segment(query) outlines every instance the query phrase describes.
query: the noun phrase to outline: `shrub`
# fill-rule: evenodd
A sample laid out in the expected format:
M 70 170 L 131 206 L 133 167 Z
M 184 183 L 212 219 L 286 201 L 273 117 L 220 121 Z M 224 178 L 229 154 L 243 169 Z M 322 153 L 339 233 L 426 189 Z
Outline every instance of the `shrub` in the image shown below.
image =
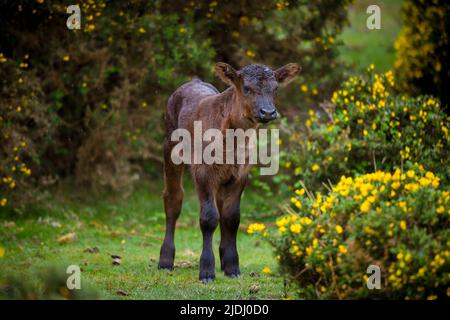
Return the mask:
M 33 188 L 66 179 L 94 188 L 100 186 L 127 194 L 144 169 L 155 175 L 160 171 L 163 138 L 162 117 L 167 99 L 175 88 L 195 75 L 207 81 L 213 80 L 213 63 L 219 59 L 241 66 L 253 62 L 261 62 L 277 67 L 292 60 L 300 63 L 310 71 L 304 75 L 303 82 L 308 82 L 308 90 L 301 91 L 297 85 L 285 97 L 293 104 L 299 96 L 319 98 L 330 93 L 340 73 L 335 57 L 337 43 L 335 39 L 346 20 L 346 8 L 348 0 L 337 1 L 323 0 L 310 3 L 265 0 L 259 3 L 215 1 L 200 2 L 131 0 L 127 2 L 95 0 L 84 0 L 79 3 L 82 13 L 81 30 L 67 30 L 66 25 L 66 6 L 60 3 L 29 0 L 18 3 L 0 0 L 0 65 L 2 98 L 0 102 L 0 180 L 0 204 L 16 206 L 25 202 L 23 196 L 41 188 Z
M 299 62 L 306 72 L 301 73 L 297 82 L 298 86 L 290 86 L 281 97 L 282 111 L 292 111 L 286 107 L 298 107 L 298 100 L 307 103 L 329 97 L 332 92 L 342 79 L 342 65 L 337 60 L 337 48 L 340 43 L 336 40 L 347 20 L 347 11 L 351 0 L 286 1 L 282 0 L 241 1 L 195 1 L 174 0 L 163 2 L 161 7 L 162 13 L 179 13 L 181 9 L 188 17 L 191 13 L 197 19 L 196 32 L 206 39 L 211 39 L 212 45 L 216 51 L 218 59 L 240 67 L 254 62 L 266 64 L 275 68 L 290 62 Z
M 278 180 L 287 181 L 294 187 L 299 187 L 302 181 L 310 190 L 324 190 L 324 183 L 336 183 L 339 176 L 369 172 L 381 167 L 391 170 L 395 167 L 410 167 L 416 162 L 422 163 L 425 167 L 441 176 L 443 183 L 448 184 L 450 177 L 449 165 L 450 147 L 449 120 L 441 110 L 439 101 L 431 96 L 422 96 L 414 98 L 396 94 L 394 90 L 395 81 L 392 71 L 381 74 L 375 73 L 372 65 L 365 76 L 354 76 L 345 81 L 333 95 L 331 103 L 323 106 L 324 112 L 310 111 L 309 117 L 305 120 L 287 121 L 282 127 L 281 165 L 283 169 Z
M 286 210 L 287 214 L 276 221 L 276 228 L 267 230 L 264 225 L 250 225 L 248 231 L 252 233 L 262 232 L 274 247 L 278 256 L 281 271 L 287 273 L 290 279 L 298 285 L 298 293 L 301 298 L 316 299 L 343 299 L 366 298 L 403 299 L 432 299 L 450 296 L 450 231 L 449 227 L 450 213 L 450 193 L 444 188 L 440 188 L 440 178 L 419 165 L 407 171 L 396 170 L 392 173 L 379 171 L 354 177 L 342 176 L 338 184 L 326 193 L 313 193 L 303 188 L 295 190 L 295 194 L 291 199 L 292 207 Z M 366 286 L 368 276 L 366 270 L 371 265 L 379 265 L 382 275 L 381 290 L 369 290 Z
M 449 106 L 450 101 L 448 90 L 448 84 L 450 80 L 449 50 L 450 46 L 448 30 L 450 30 L 450 19 L 447 18 L 450 11 L 450 3 L 445 0 L 430 1 L 416 0 L 405 0 L 403 4 L 403 27 L 399 34 L 395 44 L 397 55 L 395 63 L 396 73 L 398 74 L 399 84 L 401 90 L 415 95 L 420 94 L 431 94 L 439 97 L 447 111 L 448 115 L 450 111 Z
M 20 4 L 0 0 L 1 13 L 0 66 L 1 79 L 0 126 L 0 205 L 18 206 L 24 203 L 24 195 L 30 195 L 36 183 L 40 186 L 66 178 L 74 180 L 84 186 L 103 186 L 123 194 L 129 191 L 142 169 L 141 164 L 153 160 L 153 168 L 160 168 L 163 133 L 161 123 L 167 97 L 172 90 L 195 74 L 210 76 L 214 53 L 208 40 L 196 38 L 192 18 L 186 16 L 184 25 L 178 24 L 179 17 L 175 14 L 161 16 L 158 10 L 159 2 L 132 1 L 128 4 L 100 1 L 84 1 L 80 3 L 82 14 L 82 30 L 67 30 L 66 25 L 66 6 L 48 1 L 26 1 Z
M 51 124 L 55 121 L 44 102 L 43 93 L 40 86 L 39 79 L 33 71 L 24 76 L 21 68 L 28 63 L 28 56 L 20 63 L 21 67 L 0 54 L 0 73 L 7 76 L 12 86 L 4 84 L 8 81 L 4 77 L 0 83 L 0 94 L 2 98 L 0 105 L 0 201 L 0 208 L 8 205 L 11 201 L 11 195 L 20 193 L 21 199 L 27 199 L 32 198 L 31 177 L 35 170 L 35 166 L 49 144 L 48 136 L 53 134 L 55 126 Z

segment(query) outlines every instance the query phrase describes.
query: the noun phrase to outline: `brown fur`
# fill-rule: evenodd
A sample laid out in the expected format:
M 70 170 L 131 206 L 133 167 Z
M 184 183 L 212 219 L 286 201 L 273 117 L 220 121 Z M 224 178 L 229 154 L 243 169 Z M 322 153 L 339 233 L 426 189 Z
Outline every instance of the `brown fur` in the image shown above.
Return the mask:
M 178 142 L 172 142 L 170 138 L 173 131 L 178 128 L 187 129 L 193 135 L 193 121 L 202 121 L 203 132 L 210 128 L 220 129 L 224 136 L 226 129 L 243 129 L 256 128 L 260 122 L 268 122 L 276 117 L 276 110 L 273 104 L 273 96 L 278 84 L 284 85 L 291 81 L 300 70 L 298 64 L 289 64 L 273 72 L 268 67 L 261 65 L 250 65 L 239 71 L 224 63 L 217 63 L 216 71 L 223 81 L 231 86 L 221 94 L 211 85 L 195 79 L 181 86 L 169 97 L 165 119 L 166 131 L 166 138 L 164 146 L 164 178 L 165 182 L 164 201 L 166 216 L 166 235 L 161 249 L 159 267 L 167 269 L 173 268 L 175 252 L 174 240 L 175 224 L 180 214 L 183 197 L 182 179 L 183 165 L 175 165 L 171 159 L 171 150 Z M 205 282 L 212 281 L 215 277 L 215 266 L 212 245 L 212 237 L 216 228 L 220 223 L 221 237 L 219 250 L 222 270 L 228 277 L 235 277 L 240 274 L 239 261 L 236 245 L 236 237 L 240 219 L 240 198 L 246 184 L 250 165 L 246 164 L 216 164 L 212 165 L 194 164 L 190 166 L 200 204 L 200 225 L 203 236 L 203 248 L 200 260 L 200 270 L 199 279 Z

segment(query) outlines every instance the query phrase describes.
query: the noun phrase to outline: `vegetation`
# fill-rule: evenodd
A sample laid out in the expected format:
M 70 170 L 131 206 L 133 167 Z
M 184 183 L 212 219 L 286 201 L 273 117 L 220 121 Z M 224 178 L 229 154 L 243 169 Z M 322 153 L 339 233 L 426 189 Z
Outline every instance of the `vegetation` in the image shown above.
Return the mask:
M 450 3 L 447 1 L 435 1 L 431 2 L 420 0 L 406 0 L 402 9 L 404 25 L 395 43 L 397 54 L 395 65 L 399 78 L 400 87 L 403 92 L 413 94 L 431 94 L 440 98 L 446 107 L 450 102 L 448 92 L 448 84 L 450 80 L 450 68 L 448 60 L 450 43 L 449 40 L 448 30 L 450 30 L 450 22 L 447 15 L 450 11 Z
M 276 221 L 276 229 L 268 231 L 263 224 L 250 225 L 248 231 L 253 234 L 257 230 L 267 237 L 276 250 L 281 268 L 290 274 L 292 280 L 298 284 L 298 293 L 301 298 L 316 299 L 382 298 L 387 299 L 436 299 L 450 296 L 448 272 L 450 264 L 450 235 L 448 225 L 450 218 L 450 194 L 446 188 L 440 188 L 440 178 L 420 165 L 403 173 L 398 167 L 393 173 L 381 171 L 350 177 L 342 176 L 338 184 L 325 194 L 312 192 L 305 188 L 297 189 L 291 200 L 294 208 L 287 210 L 287 214 Z M 368 290 L 366 284 L 368 277 L 366 270 L 371 265 L 378 266 L 383 274 L 380 290 Z
M 122 299 L 281 299 L 285 298 L 332 299 L 378 298 L 389 299 L 439 299 L 449 297 L 450 251 L 449 245 L 450 125 L 446 87 L 448 80 L 448 4 L 444 1 L 378 1 L 382 11 L 382 30 L 366 30 L 367 7 L 372 2 L 364 0 L 277 1 L 131 1 L 81 0 L 82 30 L 67 30 L 66 2 L 38 0 L 0 1 L 0 240 L 0 298 L 53 299 L 117 298 Z M 263 63 L 275 68 L 290 62 L 298 62 L 304 70 L 291 87 L 276 98 L 282 120 L 270 126 L 280 129 L 280 173 L 273 177 L 259 177 L 255 169 L 243 198 L 242 219 L 238 239 L 242 276 L 238 279 L 226 279 L 218 269 L 216 282 L 204 286 L 197 280 L 201 235 L 198 225 L 198 206 L 191 182 L 187 178 L 186 197 L 176 235 L 177 254 L 175 271 L 167 272 L 156 269 L 164 228 L 161 173 L 162 165 L 163 114 L 168 95 L 181 84 L 195 76 L 225 89 L 214 77 L 213 66 L 219 60 L 238 68 L 251 63 Z M 82 270 L 82 291 L 66 290 L 68 265 L 79 265 Z M 367 290 L 368 265 L 380 266 L 382 290 Z M 214 249 L 218 247 L 219 231 L 216 232 Z M 405 19 L 399 20 L 400 6 Z
M 396 94 L 394 90 L 395 80 L 391 71 L 382 74 L 376 73 L 372 64 L 364 75 L 351 77 L 332 95 L 331 104 L 324 106 L 324 112 L 319 113 L 311 109 L 305 122 L 301 119 L 290 121 L 284 126 L 285 135 L 283 141 L 286 145 L 282 160 L 286 178 L 281 183 L 291 182 L 294 187 L 300 187 L 300 181 L 313 190 L 320 190 L 325 184 L 336 183 L 341 175 L 370 172 L 379 168 L 390 170 L 396 167 L 407 167 L 417 162 L 421 163 L 427 168 L 439 174 L 445 182 L 449 184 L 450 123 L 442 111 L 440 102 L 431 96 L 412 98 Z
M 282 185 L 290 184 L 295 196 L 291 198 L 292 207 L 284 210 L 287 215 L 275 221 L 278 230 L 267 229 L 264 224 L 249 225 L 248 233 L 260 232 L 268 239 L 278 255 L 281 271 L 289 274 L 298 287 L 298 293 L 301 298 L 313 299 L 340 298 L 432 299 L 450 296 L 448 275 L 450 258 L 449 243 L 450 196 L 448 191 L 449 181 L 449 123 L 437 100 L 429 96 L 410 98 L 399 96 L 392 90 L 395 83 L 392 71 L 377 75 L 370 65 L 366 76 L 351 77 L 332 95 L 332 109 L 324 108 L 328 121 L 320 121 L 317 113 L 313 111 L 300 129 L 290 125 L 284 164 L 285 170 L 293 170 L 298 179 L 286 177 Z M 383 290 L 367 290 L 365 284 L 368 278 L 365 270 L 371 265 L 377 265 L 383 272 Z
M 334 40 L 346 19 L 347 0 L 337 1 L 323 0 L 305 4 L 298 1 L 280 2 L 269 0 L 256 3 L 246 2 L 237 6 L 236 2 L 134 1 L 123 2 L 84 0 L 81 5 L 82 30 L 67 30 L 66 25 L 66 6 L 50 1 L 29 0 L 18 3 L 0 1 L 1 8 L 0 73 L 5 76 L 1 80 L 0 136 L 1 152 L 0 175 L 4 180 L 0 189 L 0 197 L 4 204 L 17 208 L 39 197 L 34 190 L 36 186 L 41 188 L 65 179 L 72 179 L 80 186 L 96 189 L 107 189 L 127 195 L 143 174 L 160 175 L 163 130 L 161 121 L 168 95 L 177 87 L 195 75 L 207 81 L 213 80 L 213 66 L 215 61 L 224 60 L 238 67 L 261 61 L 276 68 L 290 61 L 300 62 L 308 71 L 300 79 L 308 89 L 302 91 L 296 86 L 279 101 L 286 109 L 296 105 L 299 99 L 311 101 L 328 96 L 339 80 L 339 66 L 336 60 L 336 44 Z

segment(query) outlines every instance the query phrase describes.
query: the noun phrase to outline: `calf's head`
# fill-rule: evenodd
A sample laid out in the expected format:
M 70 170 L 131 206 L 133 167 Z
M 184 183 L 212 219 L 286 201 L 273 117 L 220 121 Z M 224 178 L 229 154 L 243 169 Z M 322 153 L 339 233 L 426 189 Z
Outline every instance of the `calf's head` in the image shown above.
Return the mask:
M 265 65 L 257 64 L 252 64 L 247 66 L 240 70 L 237 70 L 225 63 L 220 62 L 215 65 L 216 72 L 221 79 L 226 83 L 236 88 L 236 92 L 241 98 L 242 104 L 241 115 L 255 122 L 266 123 L 277 118 L 277 111 L 274 102 L 274 97 L 279 86 L 285 86 L 291 82 L 300 71 L 301 67 L 295 63 L 290 63 L 274 71 Z

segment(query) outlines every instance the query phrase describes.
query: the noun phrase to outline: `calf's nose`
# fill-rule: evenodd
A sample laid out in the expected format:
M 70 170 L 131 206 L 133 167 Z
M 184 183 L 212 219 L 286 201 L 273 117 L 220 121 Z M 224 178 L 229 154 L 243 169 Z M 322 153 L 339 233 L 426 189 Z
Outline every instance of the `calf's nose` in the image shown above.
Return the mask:
M 260 114 L 260 118 L 266 120 L 272 120 L 276 118 L 277 116 L 277 112 L 275 108 L 261 108 L 259 112 Z

